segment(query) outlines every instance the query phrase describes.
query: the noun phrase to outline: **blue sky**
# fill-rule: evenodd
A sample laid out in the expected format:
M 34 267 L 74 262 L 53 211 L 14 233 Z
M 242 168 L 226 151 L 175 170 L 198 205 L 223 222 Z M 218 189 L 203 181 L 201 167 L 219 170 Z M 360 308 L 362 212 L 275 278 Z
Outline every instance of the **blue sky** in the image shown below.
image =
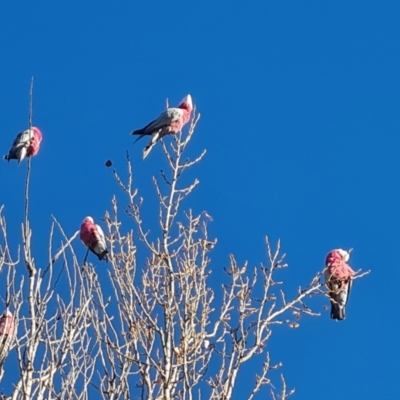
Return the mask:
M 399 277 L 396 254 L 400 239 L 399 220 L 400 193 L 398 189 L 400 76 L 399 2 L 352 1 L 320 2 L 313 1 L 185 2 L 84 1 L 52 2 L 9 1 L 0 3 L 0 103 L 1 151 L 6 154 L 15 135 L 27 126 L 27 95 L 30 77 L 35 76 L 33 123 L 40 127 L 44 135 L 40 155 L 33 160 L 31 210 L 37 258 L 45 260 L 52 213 L 70 234 L 75 231 L 88 213 L 98 220 L 110 206 L 111 195 L 119 190 L 103 162 L 111 158 L 118 169 L 123 170 L 127 148 L 131 152 L 136 182 L 142 195 L 155 207 L 151 177 L 160 170 L 161 150 L 156 148 L 145 162 L 141 161 L 142 142 L 133 146 L 130 131 L 143 126 L 162 111 L 167 97 L 173 105 L 190 92 L 202 116 L 190 148 L 194 155 L 207 148 L 207 156 L 194 172 L 202 183 L 185 206 L 212 214 L 211 234 L 220 240 L 213 254 L 212 268 L 217 277 L 228 263 L 228 253 L 234 253 L 240 262 L 249 261 L 251 266 L 266 260 L 264 237 L 267 233 L 274 240 L 281 239 L 290 267 L 285 273 L 289 288 L 306 283 L 323 265 L 325 254 L 334 247 L 355 248 L 350 263 L 355 268 L 372 269 L 372 275 L 355 282 L 348 308 L 348 319 L 342 323 L 331 321 L 326 311 L 320 319 L 304 319 L 298 330 L 278 329 L 269 347 L 275 361 L 282 360 L 288 385 L 296 388 L 298 398 L 331 400 L 340 392 L 341 399 L 388 397 L 396 390 L 400 356 L 397 287 Z M 11 237 L 15 247 L 19 244 L 25 166 L 4 162 L 0 164 L 0 204 L 4 204 Z M 241 388 L 257 373 L 252 364 L 241 378 Z M 147 207 L 150 219 L 158 209 Z M 242 399 L 239 387 L 234 399 Z

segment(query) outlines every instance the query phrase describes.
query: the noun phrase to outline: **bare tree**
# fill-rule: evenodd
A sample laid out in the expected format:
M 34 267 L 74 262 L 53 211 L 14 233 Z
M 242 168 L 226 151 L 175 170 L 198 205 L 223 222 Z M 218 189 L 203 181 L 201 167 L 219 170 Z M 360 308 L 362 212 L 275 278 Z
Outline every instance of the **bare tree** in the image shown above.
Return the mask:
M 8 240 L 6 220 L 0 208 L 0 223 L 2 238 L 0 253 L 0 271 L 7 276 L 5 288 L 5 308 L 12 309 L 18 329 L 14 341 L 9 345 L 7 366 L 18 365 L 19 374 L 6 398 L 14 399 L 87 399 L 92 398 L 115 399 L 233 399 L 238 376 L 244 364 L 252 358 L 259 360 L 260 370 L 245 398 L 252 399 L 265 389 L 272 399 L 286 399 L 295 392 L 288 388 L 282 374 L 280 384 L 271 382 L 271 372 L 281 367 L 266 350 L 266 345 L 276 325 L 298 326 L 300 315 L 319 316 L 305 303 L 313 296 L 325 295 L 323 271 L 318 273 L 292 297 L 286 296 L 284 282 L 277 280 L 276 272 L 287 267 L 280 240 L 273 246 L 266 236 L 266 262 L 252 268 L 248 264 L 238 265 L 233 254 L 227 259 L 226 280 L 220 291 L 210 285 L 210 253 L 217 243 L 216 238 L 209 238 L 208 227 L 211 217 L 205 212 L 197 214 L 183 204 L 200 182 L 196 179 L 183 186 L 185 172 L 200 163 L 206 152 L 191 160 L 183 157 L 201 115 L 194 113 L 189 129 L 160 142 L 169 169 L 152 179 L 158 201 L 159 232 L 150 231 L 142 212 L 143 200 L 134 184 L 132 164 L 127 154 L 127 176 L 124 180 L 115 169 L 114 174 L 117 184 L 124 194 L 121 198 L 112 197 L 111 210 L 105 213 L 110 257 L 107 282 L 102 282 L 93 264 L 79 261 L 75 251 L 77 232 L 66 234 L 57 219 L 53 217 L 48 248 L 48 264 L 40 268 L 36 265 L 31 240 L 33 232 L 29 224 L 29 182 L 31 159 L 27 164 L 24 221 L 22 225 L 22 251 L 13 249 Z M 69 288 L 60 292 L 60 282 Z M 367 274 L 358 272 L 354 280 Z M 54 250 L 56 240 L 58 250 Z

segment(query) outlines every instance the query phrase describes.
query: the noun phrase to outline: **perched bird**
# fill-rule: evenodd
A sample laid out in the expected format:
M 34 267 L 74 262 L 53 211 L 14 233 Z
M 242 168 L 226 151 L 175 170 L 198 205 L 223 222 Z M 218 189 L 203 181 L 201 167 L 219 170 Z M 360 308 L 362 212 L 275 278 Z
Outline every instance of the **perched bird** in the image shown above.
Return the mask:
M 352 278 L 356 272 L 346 263 L 349 259 L 350 255 L 350 251 L 346 251 L 342 249 L 334 249 L 326 256 L 326 264 L 325 275 L 326 283 L 329 293 L 331 305 L 331 318 L 337 320 L 345 320 L 345 308 L 349 298 L 350 291 L 352 284 Z
M 0 319 L 0 365 L 2 365 L 6 358 L 9 352 L 11 344 L 14 338 L 15 330 L 15 325 L 13 316 L 11 312 L 8 310 L 3 313 Z
M 166 135 L 179 132 L 186 123 L 190 120 L 191 112 L 193 109 L 193 105 L 191 96 L 189 93 L 176 108 L 169 108 L 165 111 L 155 120 L 151 122 L 143 128 L 132 132 L 132 135 L 139 135 L 139 136 L 134 143 L 143 137 L 149 135 L 153 135 L 150 141 L 143 151 L 143 159 L 145 159 L 152 149 L 156 142 Z
M 39 150 L 42 139 L 42 134 L 40 130 L 36 127 L 32 127 L 31 129 L 28 129 L 18 134 L 14 140 L 11 148 L 8 155 L 5 155 L 3 158 L 9 161 L 12 159 L 17 159 L 19 164 L 25 157 L 33 156 L 37 154 Z
M 88 215 L 83 221 L 80 228 L 80 237 L 83 242 L 92 252 L 98 256 L 99 260 L 105 259 L 108 263 L 108 251 L 106 245 L 105 237 L 104 233 L 102 229 L 99 225 L 95 224 L 93 218 Z

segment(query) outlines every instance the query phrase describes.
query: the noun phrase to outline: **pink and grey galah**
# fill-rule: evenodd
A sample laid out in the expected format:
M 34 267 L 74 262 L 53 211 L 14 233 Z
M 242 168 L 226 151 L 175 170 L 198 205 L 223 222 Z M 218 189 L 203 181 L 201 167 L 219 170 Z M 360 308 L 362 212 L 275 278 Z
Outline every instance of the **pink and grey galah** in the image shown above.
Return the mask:
M 349 297 L 352 284 L 352 278 L 355 274 L 354 270 L 347 264 L 349 259 L 351 250 L 349 252 L 342 249 L 335 249 L 328 254 L 326 258 L 325 278 L 331 304 L 331 318 L 337 320 L 344 320 L 346 315 L 346 307 Z
M 39 152 L 40 144 L 42 140 L 42 133 L 37 127 L 33 127 L 18 134 L 14 140 L 11 148 L 8 155 L 5 155 L 3 158 L 9 161 L 15 158 L 19 163 L 26 157 L 34 156 Z
M 88 215 L 83 221 L 80 228 L 80 237 L 83 242 L 92 252 L 98 256 L 99 260 L 104 260 L 108 261 L 108 251 L 106 245 L 105 237 L 104 233 L 102 229 L 99 225 L 95 224 L 93 218 Z
M 3 313 L 0 319 L 0 366 L 2 365 L 8 354 L 13 340 L 15 336 L 15 325 L 13 316 L 11 312 L 8 310 Z
M 191 113 L 193 109 L 193 105 L 191 96 L 189 93 L 176 108 L 169 108 L 161 114 L 158 118 L 151 122 L 143 128 L 132 132 L 132 135 L 139 135 L 139 136 L 134 143 L 145 136 L 152 135 L 152 137 L 150 141 L 143 151 L 143 159 L 146 158 L 158 140 L 159 140 L 166 135 L 179 132 L 190 119 Z

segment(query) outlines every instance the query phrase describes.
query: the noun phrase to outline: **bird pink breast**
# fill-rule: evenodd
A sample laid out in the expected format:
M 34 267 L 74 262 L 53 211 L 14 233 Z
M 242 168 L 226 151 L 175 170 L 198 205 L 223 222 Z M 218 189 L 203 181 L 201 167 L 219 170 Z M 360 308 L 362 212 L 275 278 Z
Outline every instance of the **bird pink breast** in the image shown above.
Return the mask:
M 84 222 L 81 226 L 80 236 L 82 241 L 88 246 L 93 245 L 95 244 L 96 236 L 96 229 L 95 225 L 90 222 Z
M 14 323 L 13 317 L 9 315 L 10 316 L 3 315 L 0 320 L 0 335 L 14 335 L 15 326 Z
M 341 280 L 345 280 L 354 275 L 355 273 L 353 269 L 340 258 L 332 257 L 328 257 L 327 260 L 327 267 L 328 271 L 331 276 Z
M 183 127 L 190 119 L 190 111 L 186 110 L 184 110 L 184 112 L 182 116 L 179 120 L 176 121 L 171 123 L 170 128 L 171 131 L 174 132 L 179 132 Z
M 30 144 L 27 150 L 27 155 L 30 156 L 36 155 L 39 151 L 40 145 L 42 138 L 41 132 L 37 128 L 33 128 L 33 136 L 30 142 Z

